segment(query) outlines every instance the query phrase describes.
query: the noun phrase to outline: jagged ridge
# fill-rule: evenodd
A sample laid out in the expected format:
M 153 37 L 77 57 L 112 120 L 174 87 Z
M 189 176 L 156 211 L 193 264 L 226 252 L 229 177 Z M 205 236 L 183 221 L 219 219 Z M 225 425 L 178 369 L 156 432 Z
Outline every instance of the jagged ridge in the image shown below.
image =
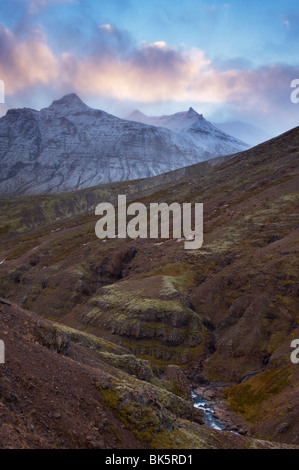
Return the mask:
M 99 184 L 114 181 L 124 181 L 153 176 L 221 155 L 237 152 L 246 148 L 243 144 L 232 138 L 224 138 L 225 134 L 209 135 L 205 142 L 194 137 L 200 130 L 194 129 L 188 133 L 176 133 L 169 130 L 117 118 L 103 111 L 93 109 L 84 104 L 76 94 L 69 94 L 54 102 L 47 108 L 37 111 L 28 108 L 9 110 L 6 115 L 0 119 L 0 196 L 10 195 L 56 193 L 89 187 Z M 201 132 L 206 134 L 207 130 L 202 128 Z

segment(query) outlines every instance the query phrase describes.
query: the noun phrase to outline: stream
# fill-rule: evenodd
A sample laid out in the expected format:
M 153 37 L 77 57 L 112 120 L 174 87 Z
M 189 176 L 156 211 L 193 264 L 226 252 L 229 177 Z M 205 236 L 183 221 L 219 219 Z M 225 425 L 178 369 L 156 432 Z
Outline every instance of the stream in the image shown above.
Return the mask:
M 194 407 L 204 410 L 205 424 L 208 426 L 214 429 L 219 430 L 225 430 L 229 431 L 229 429 L 224 425 L 216 418 L 214 416 L 214 409 L 212 405 L 210 405 L 208 400 L 201 397 L 194 392 L 192 390 L 192 396 L 194 403 Z

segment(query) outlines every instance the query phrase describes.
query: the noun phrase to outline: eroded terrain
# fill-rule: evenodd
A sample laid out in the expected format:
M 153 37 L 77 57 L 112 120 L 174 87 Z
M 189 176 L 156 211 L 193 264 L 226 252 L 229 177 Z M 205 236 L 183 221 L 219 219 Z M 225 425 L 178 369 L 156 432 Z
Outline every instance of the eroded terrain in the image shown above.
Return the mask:
M 299 127 L 292 131 L 243 153 L 220 158 L 150 179 L 127 183 L 115 183 L 76 192 L 53 196 L 25 197 L 1 201 L 0 233 L 1 237 L 0 270 L 1 296 L 12 305 L 0 304 L 1 338 L 5 341 L 7 362 L 1 368 L 0 443 L 1 447 L 96 447 L 100 448 L 173 447 L 237 448 L 299 445 L 298 404 L 299 367 L 290 361 L 292 339 L 299 338 L 298 311 L 298 176 Z M 182 240 L 150 240 L 112 239 L 104 242 L 96 238 L 94 207 L 99 201 L 116 202 L 117 194 L 127 194 L 129 200 L 143 202 L 204 202 L 204 244 L 200 250 L 186 251 Z M 194 410 L 190 388 L 211 392 L 218 414 L 241 430 L 241 435 L 211 429 L 204 425 L 202 412 Z

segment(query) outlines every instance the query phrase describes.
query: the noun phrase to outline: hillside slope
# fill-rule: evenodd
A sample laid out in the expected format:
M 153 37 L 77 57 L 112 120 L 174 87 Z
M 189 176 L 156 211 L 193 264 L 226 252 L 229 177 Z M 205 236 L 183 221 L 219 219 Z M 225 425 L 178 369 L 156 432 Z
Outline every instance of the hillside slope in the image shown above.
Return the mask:
M 290 361 L 292 339 L 299 338 L 298 295 L 298 180 L 299 127 L 244 153 L 211 160 L 150 179 L 109 185 L 51 197 L 25 197 L 2 201 L 0 271 L 1 295 L 45 319 L 54 321 L 62 328 L 78 330 L 95 336 L 106 345 L 113 345 L 118 356 L 120 351 L 146 362 L 132 374 L 144 378 L 142 386 L 127 376 L 119 378 L 126 383 L 124 395 L 143 390 L 144 382 L 161 388 L 188 401 L 188 388 L 184 379 L 168 370 L 175 365 L 188 380 L 190 386 L 214 400 L 218 416 L 236 423 L 237 429 L 249 435 L 226 440 L 226 433 L 216 433 L 201 426 L 193 428 L 192 414 L 182 416 L 179 404 L 167 409 L 167 399 L 158 395 L 157 401 L 166 400 L 165 424 L 171 412 L 186 420 L 182 432 L 209 432 L 212 440 L 201 436 L 201 444 L 195 436 L 194 446 L 225 447 L 256 445 L 239 439 L 255 438 L 272 441 L 274 446 L 299 443 L 299 407 L 298 398 L 299 366 Z M 204 202 L 204 244 L 200 250 L 185 251 L 183 241 L 114 239 L 103 242 L 95 237 L 94 229 L 97 218 L 92 211 L 97 202 L 109 200 L 115 202 L 117 194 L 127 193 L 129 200 L 144 202 Z M 117 417 L 121 416 L 125 427 L 130 431 L 138 425 L 131 419 L 142 405 L 138 398 L 133 410 L 118 405 L 124 401 L 116 390 L 99 387 L 105 404 Z M 147 409 L 142 428 L 133 435 L 144 445 L 158 446 L 152 426 L 157 417 L 147 415 Z M 180 446 L 186 443 L 180 432 L 171 442 L 164 432 L 158 435 L 161 445 Z M 128 363 L 117 358 L 102 346 L 106 362 L 127 370 Z M 169 376 L 175 381 L 169 385 Z

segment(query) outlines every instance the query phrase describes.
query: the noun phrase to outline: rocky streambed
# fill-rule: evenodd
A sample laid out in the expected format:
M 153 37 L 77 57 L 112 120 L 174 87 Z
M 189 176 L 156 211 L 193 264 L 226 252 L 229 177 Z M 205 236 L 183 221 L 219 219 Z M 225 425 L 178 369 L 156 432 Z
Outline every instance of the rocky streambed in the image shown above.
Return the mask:
M 226 430 L 226 429 L 225 425 L 220 422 L 215 416 L 214 408 L 213 407 L 209 402 L 208 400 L 198 395 L 194 392 L 192 392 L 192 396 L 194 403 L 194 407 L 200 409 L 204 411 L 205 424 L 210 427 L 214 429 L 222 430 Z
M 223 385 L 211 385 L 206 388 L 199 387 L 192 391 L 192 396 L 195 408 L 198 408 L 204 411 L 205 424 L 210 427 L 217 430 L 228 431 L 238 434 L 244 435 L 248 434 L 248 428 L 246 424 L 241 418 L 228 408 L 227 404 L 223 398 L 221 389 L 223 389 Z

